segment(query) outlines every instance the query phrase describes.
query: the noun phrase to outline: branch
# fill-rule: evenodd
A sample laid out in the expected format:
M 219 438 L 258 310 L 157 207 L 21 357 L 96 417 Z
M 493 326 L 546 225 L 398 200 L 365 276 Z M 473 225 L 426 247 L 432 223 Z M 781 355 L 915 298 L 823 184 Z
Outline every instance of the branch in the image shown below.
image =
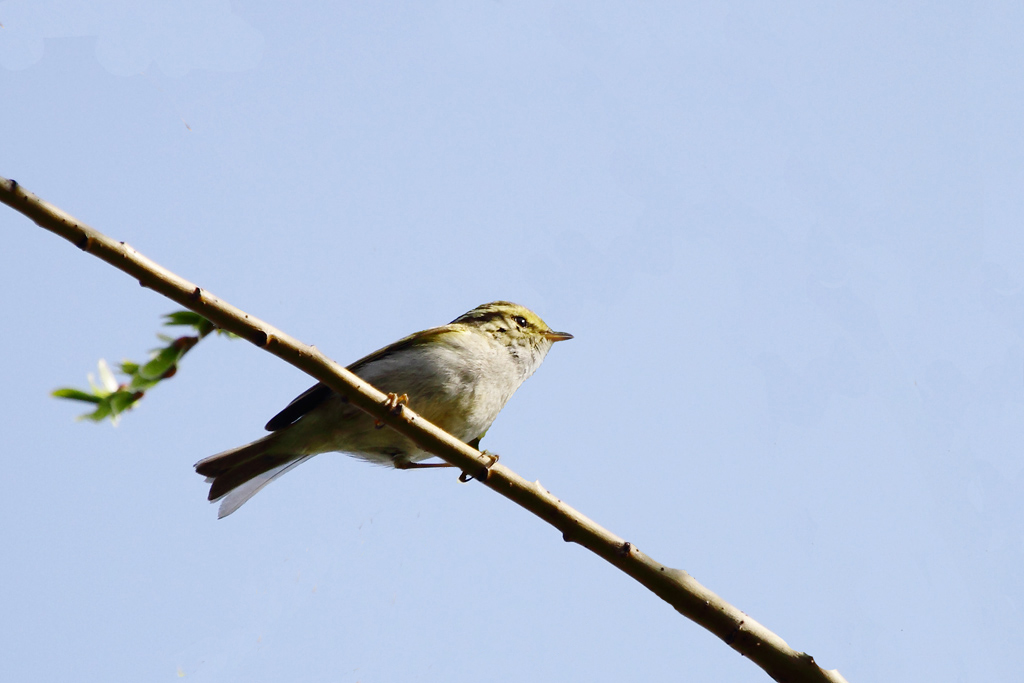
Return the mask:
M 148 287 L 291 364 L 348 398 L 351 403 L 502 495 L 530 511 L 561 531 L 565 541 L 579 544 L 625 572 L 674 607 L 679 612 L 711 632 L 766 671 L 775 681 L 846 683 L 837 670 L 827 671 L 818 667 L 810 655 L 793 650 L 781 638 L 705 588 L 684 571 L 663 566 L 552 495 L 537 482 L 531 483 L 404 407 L 397 415 L 391 412 L 385 395 L 318 351 L 234 307 L 153 262 L 124 243 L 113 240 L 21 188 L 16 182 L 0 178 L 0 200 L 42 226 L 137 279 L 142 286 Z

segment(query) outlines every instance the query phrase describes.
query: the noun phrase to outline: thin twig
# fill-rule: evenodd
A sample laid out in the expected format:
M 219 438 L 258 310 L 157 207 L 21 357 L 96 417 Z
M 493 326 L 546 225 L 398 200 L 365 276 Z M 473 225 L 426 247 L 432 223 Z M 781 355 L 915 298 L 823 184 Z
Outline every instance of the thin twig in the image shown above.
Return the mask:
M 42 226 L 137 279 L 143 287 L 148 287 L 286 361 L 345 396 L 359 408 L 512 501 L 529 510 L 561 531 L 564 539 L 587 548 L 641 583 L 684 615 L 711 632 L 766 671 L 775 681 L 846 683 L 839 671 L 820 669 L 810 655 L 793 650 L 781 638 L 705 588 L 684 571 L 663 566 L 552 495 L 537 482 L 530 483 L 507 468 L 450 435 L 404 407 L 396 416 L 389 407 L 385 395 L 318 351 L 234 307 L 153 262 L 123 242 L 116 242 L 21 188 L 16 182 L 0 178 L 0 200 Z

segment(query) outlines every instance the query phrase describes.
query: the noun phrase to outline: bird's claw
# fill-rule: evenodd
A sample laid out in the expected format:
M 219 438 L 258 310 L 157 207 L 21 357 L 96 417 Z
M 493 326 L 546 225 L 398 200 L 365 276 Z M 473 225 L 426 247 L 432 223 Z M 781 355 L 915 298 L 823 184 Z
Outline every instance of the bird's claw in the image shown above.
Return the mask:
M 408 404 L 409 398 L 407 394 L 403 394 L 399 395 L 393 392 L 388 393 L 384 403 L 385 408 L 392 414 L 397 416 L 401 414 L 403 406 Z M 379 429 L 384 427 L 385 423 L 379 420 L 375 420 L 375 428 Z
M 482 478 L 485 481 L 491 467 L 498 462 L 500 456 L 485 450 L 481 454 L 491 459 L 484 467 L 484 474 Z M 477 477 L 466 472 L 462 472 L 457 479 L 462 483 L 467 483 Z

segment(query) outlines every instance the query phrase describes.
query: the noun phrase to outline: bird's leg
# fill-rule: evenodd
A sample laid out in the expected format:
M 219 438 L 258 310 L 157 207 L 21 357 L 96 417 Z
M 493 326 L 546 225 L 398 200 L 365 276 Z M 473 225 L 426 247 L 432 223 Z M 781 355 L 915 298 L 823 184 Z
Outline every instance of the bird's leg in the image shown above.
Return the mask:
M 399 395 L 390 391 L 385 400 L 384 405 L 390 413 L 397 416 L 401 414 L 402 406 L 408 404 L 409 399 L 408 395 L 403 393 Z M 375 420 L 374 426 L 378 429 L 385 427 L 385 423 L 379 420 Z

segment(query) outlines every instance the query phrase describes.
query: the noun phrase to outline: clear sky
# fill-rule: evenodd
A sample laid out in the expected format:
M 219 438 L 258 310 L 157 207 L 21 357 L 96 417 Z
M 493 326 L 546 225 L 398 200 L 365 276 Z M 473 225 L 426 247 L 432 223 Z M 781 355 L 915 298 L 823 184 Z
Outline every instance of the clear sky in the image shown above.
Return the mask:
M 204 2 L 7 0 L 0 3 L 0 174 L 343 363 L 496 298 L 518 301 L 577 338 L 557 346 L 505 409 L 483 443 L 509 465 L 662 562 L 682 569 L 850 682 L 1002 680 L 1024 667 L 1024 462 L 1024 6 L 1020 3 L 836 3 Z M 626 577 L 483 486 L 458 484 L 452 471 L 399 472 L 328 454 L 297 468 L 220 522 L 192 463 L 260 436 L 266 420 L 311 383 L 308 377 L 243 342 L 211 338 L 117 427 L 74 422 L 79 407 L 47 397 L 56 386 L 83 385 L 99 359 L 144 358 L 162 315 L 176 306 L 0 206 L 4 473 L 0 480 L 0 679 L 15 681 L 379 682 L 768 680 L 761 671 Z

